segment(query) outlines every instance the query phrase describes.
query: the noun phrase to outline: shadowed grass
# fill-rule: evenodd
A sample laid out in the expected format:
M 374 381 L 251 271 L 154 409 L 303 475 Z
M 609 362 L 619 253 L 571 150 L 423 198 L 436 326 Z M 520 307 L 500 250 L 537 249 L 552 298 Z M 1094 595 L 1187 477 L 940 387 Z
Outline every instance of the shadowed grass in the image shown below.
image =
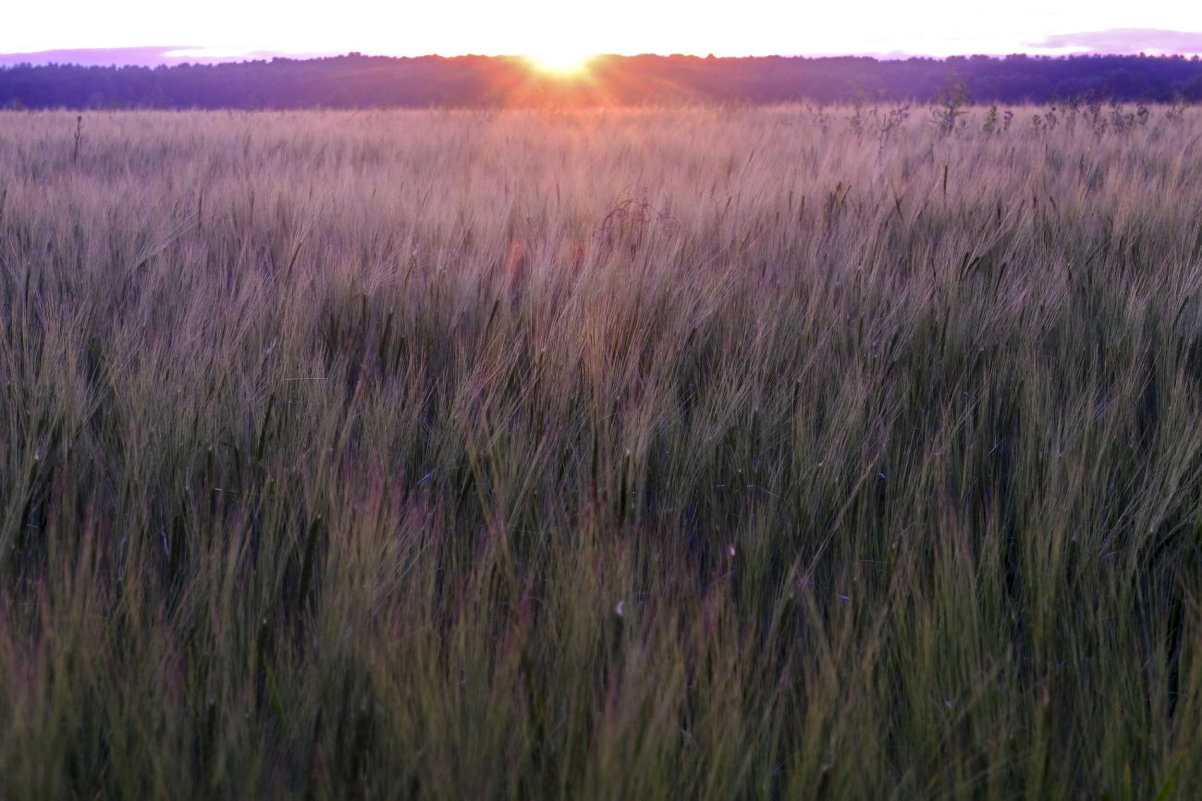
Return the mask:
M 1202 177 L 1192 111 L 1126 117 L 1122 111 L 1019 109 L 1004 130 L 973 109 L 950 134 L 914 114 L 785 108 L 749 110 L 85 115 L 54 113 L 0 115 L 0 796 L 15 798 L 271 797 L 348 798 L 1190 798 L 1202 791 L 1202 639 L 1202 228 Z

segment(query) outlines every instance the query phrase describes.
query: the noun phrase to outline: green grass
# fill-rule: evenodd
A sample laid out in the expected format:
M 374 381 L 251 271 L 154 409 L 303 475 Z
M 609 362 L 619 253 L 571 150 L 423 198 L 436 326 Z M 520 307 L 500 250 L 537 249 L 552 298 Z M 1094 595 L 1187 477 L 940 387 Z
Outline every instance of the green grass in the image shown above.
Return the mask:
M 0 798 L 1132 799 L 1202 796 L 1202 155 L 1196 110 L 1017 109 L 1005 125 L 974 108 L 947 134 L 924 111 L 780 108 L 584 112 L 156 113 L 85 114 L 51 113 L 0 115 Z

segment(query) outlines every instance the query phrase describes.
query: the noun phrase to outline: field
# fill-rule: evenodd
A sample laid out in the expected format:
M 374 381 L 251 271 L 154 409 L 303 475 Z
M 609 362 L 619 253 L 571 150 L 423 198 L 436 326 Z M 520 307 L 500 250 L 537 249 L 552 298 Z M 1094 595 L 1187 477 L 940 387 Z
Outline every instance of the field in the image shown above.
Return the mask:
M 0 798 L 845 799 L 1202 798 L 1202 112 L 1188 108 L 816 108 L 794 107 L 582 111 L 0 113 Z

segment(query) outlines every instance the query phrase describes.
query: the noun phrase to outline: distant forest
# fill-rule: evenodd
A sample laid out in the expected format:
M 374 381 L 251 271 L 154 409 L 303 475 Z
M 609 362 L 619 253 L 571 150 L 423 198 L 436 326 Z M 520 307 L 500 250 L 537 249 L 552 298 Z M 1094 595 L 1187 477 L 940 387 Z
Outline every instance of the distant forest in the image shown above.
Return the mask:
M 492 107 L 562 105 L 629 105 L 692 102 L 775 103 L 934 102 L 954 91 L 974 103 L 1002 103 L 1090 101 L 1195 102 L 1202 100 L 1202 62 L 1195 56 L 954 57 L 946 59 L 915 58 L 894 61 L 860 57 L 820 58 L 788 57 L 725 58 L 681 56 L 596 57 L 587 76 L 568 79 L 539 74 L 519 58 L 475 56 L 398 58 L 352 55 L 308 60 L 286 59 L 207 65 L 101 67 L 60 64 L 37 66 L 25 64 L 0 68 L 0 108 L 151 108 L 264 109 L 408 107 Z

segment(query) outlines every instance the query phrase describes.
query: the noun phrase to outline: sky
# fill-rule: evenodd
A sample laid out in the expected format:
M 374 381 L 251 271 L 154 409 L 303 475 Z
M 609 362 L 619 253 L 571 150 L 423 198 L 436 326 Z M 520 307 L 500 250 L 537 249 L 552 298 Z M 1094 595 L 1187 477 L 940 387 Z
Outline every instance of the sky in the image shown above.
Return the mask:
M 966 0 L 672 0 L 393 0 L 132 0 L 29 2 L 11 1 L 0 34 L 0 63 L 14 63 L 13 54 L 43 54 L 25 61 L 73 61 L 93 63 L 160 63 L 223 61 L 282 56 L 336 55 L 354 51 L 370 55 L 503 54 L 565 57 L 595 53 L 677 53 L 726 56 L 769 55 L 870 55 L 890 57 L 1025 53 L 1057 55 L 1075 53 L 1202 53 L 1202 3 L 1164 0 L 1119 3 L 1111 0 L 1007 0 L 983 3 Z

